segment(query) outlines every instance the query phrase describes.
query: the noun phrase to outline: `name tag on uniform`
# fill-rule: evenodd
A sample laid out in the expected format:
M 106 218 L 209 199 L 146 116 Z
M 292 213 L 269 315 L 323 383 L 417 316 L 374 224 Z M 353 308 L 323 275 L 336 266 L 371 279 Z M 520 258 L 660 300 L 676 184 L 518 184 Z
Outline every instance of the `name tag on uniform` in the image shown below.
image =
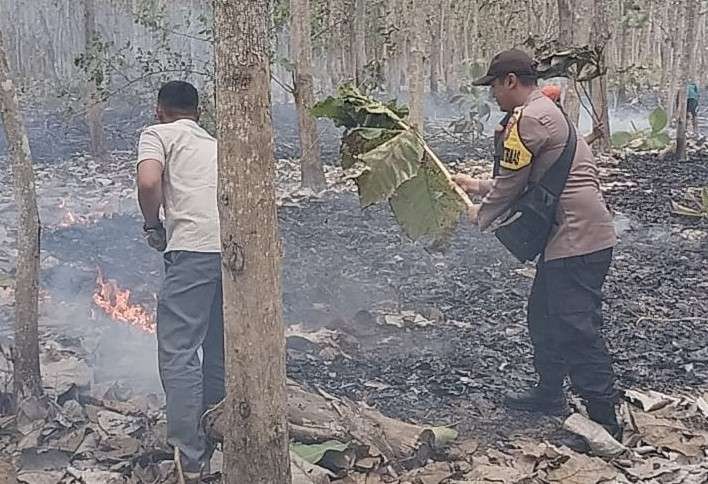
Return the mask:
M 531 163 L 533 155 L 526 147 L 521 139 L 518 129 L 518 123 L 522 114 L 518 110 L 511 119 L 506 138 L 503 146 L 504 148 L 500 163 L 501 167 L 508 170 L 517 171 L 527 166 Z

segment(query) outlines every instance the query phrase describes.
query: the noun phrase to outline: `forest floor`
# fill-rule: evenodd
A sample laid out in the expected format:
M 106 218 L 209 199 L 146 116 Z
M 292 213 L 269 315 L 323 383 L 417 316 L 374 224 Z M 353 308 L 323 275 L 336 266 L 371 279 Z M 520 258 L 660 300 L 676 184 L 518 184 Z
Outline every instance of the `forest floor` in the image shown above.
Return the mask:
M 563 445 L 569 438 L 556 419 L 507 410 L 502 404 L 505 393 L 534 384 L 530 343 L 525 323 L 525 304 L 532 280 L 533 266 L 519 264 L 490 236 L 463 222 L 442 253 L 405 239 L 384 205 L 361 211 L 353 186 L 338 183 L 338 168 L 327 166 L 331 188 L 317 196 L 297 189 L 297 163 L 282 159 L 278 164 L 279 226 L 284 243 L 283 292 L 285 320 L 289 327 L 288 376 L 307 387 L 365 402 L 391 417 L 428 425 L 455 425 L 463 437 L 476 439 L 483 447 L 501 447 L 520 438 L 533 438 Z M 131 154 L 127 148 L 111 162 L 98 163 L 86 157 L 63 155 L 62 159 L 37 164 L 41 212 L 44 225 L 42 253 L 42 353 L 71 355 L 71 365 L 50 369 L 44 381 L 59 394 L 75 377 L 72 370 L 91 374 L 92 395 L 135 396 L 159 395 L 153 335 L 105 316 L 93 302 L 98 273 L 132 292 L 131 302 L 153 309 L 161 275 L 160 255 L 149 250 L 142 239 L 136 207 Z M 708 221 L 672 215 L 670 200 L 688 203 L 697 188 L 708 185 L 708 148 L 704 147 L 681 164 L 652 155 L 629 154 L 602 160 L 600 166 L 604 193 L 617 222 L 620 240 L 605 289 L 605 324 L 604 331 L 621 388 L 661 391 L 667 394 L 699 396 L 708 390 Z M 0 326 L 8 339 L 12 320 L 11 285 L 14 262 L 14 211 L 9 188 L 0 195 Z M 488 141 L 465 144 L 439 138 L 430 143 L 454 171 L 489 172 Z M 278 156 L 292 156 L 297 143 L 292 123 L 280 120 Z M 332 163 L 338 149 L 336 129 L 322 128 L 325 158 Z M 9 170 L 0 175 L 0 186 L 10 187 Z

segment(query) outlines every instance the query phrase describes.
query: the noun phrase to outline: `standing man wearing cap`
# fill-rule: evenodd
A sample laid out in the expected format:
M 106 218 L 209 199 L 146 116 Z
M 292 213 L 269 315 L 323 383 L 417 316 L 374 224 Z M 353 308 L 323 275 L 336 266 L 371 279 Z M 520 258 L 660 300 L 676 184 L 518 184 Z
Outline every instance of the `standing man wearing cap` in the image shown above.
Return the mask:
M 601 290 L 610 265 L 616 238 L 613 222 L 599 189 L 598 172 L 589 145 L 575 131 L 558 106 L 539 90 L 533 62 L 524 52 L 515 49 L 499 53 L 492 61 L 487 74 L 474 84 L 490 86 L 501 110 L 511 115 L 499 139 L 499 154 L 493 181 L 476 179 L 464 175 L 456 175 L 453 180 L 470 194 L 483 197 L 481 203 L 472 207 L 469 212 L 470 219 L 484 230 L 508 214 L 511 205 L 545 179 L 556 161 L 566 160 L 567 178 L 563 176 L 556 207 L 549 217 L 555 219 L 548 236 L 542 240 L 536 273 L 528 303 L 527 321 L 534 350 L 534 365 L 539 377 L 538 385 L 521 392 L 509 394 L 505 402 L 511 408 L 557 414 L 567 410 L 562 381 L 569 375 L 574 388 L 585 401 L 590 418 L 603 425 L 614 437 L 622 436 L 615 411 L 618 394 L 609 355 L 601 331 L 602 321 Z

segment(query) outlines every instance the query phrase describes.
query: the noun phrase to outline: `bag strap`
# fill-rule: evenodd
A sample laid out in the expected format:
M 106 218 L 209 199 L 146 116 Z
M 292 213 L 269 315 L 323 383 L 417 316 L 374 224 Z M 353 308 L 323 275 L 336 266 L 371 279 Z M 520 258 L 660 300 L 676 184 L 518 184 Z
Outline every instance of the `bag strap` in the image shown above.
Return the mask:
M 510 112 L 505 115 L 503 119 L 498 124 L 503 127 L 502 131 L 495 131 L 494 136 L 494 160 L 492 177 L 495 178 L 500 174 L 501 166 L 501 161 L 503 154 L 504 133 L 505 133 L 507 126 L 513 114 Z
M 539 184 L 543 186 L 555 196 L 559 197 L 563 190 L 567 181 L 575 156 L 577 145 L 577 134 L 575 128 L 565 113 L 563 113 L 568 126 L 568 137 L 565 146 L 558 159 L 553 163 L 540 180 Z

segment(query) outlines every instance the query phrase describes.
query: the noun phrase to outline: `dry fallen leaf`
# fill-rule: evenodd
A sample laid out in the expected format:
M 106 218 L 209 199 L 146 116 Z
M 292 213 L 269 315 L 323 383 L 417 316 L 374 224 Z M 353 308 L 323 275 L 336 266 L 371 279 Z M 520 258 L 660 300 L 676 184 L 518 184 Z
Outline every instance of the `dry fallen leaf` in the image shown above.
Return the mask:
M 577 453 L 571 453 L 568 460 L 559 467 L 548 472 L 547 479 L 550 482 L 556 482 L 564 484 L 588 484 L 611 483 L 615 482 L 619 474 L 615 468 L 600 458 Z
M 588 444 L 593 453 L 600 456 L 615 456 L 620 454 L 626 450 L 625 446 L 618 442 L 599 424 L 578 413 L 574 413 L 566 419 L 563 425 L 565 429 L 582 437 Z
M 695 457 L 703 454 L 703 450 L 708 448 L 708 443 L 704 435 L 697 435 L 691 432 L 679 421 L 656 417 L 650 414 L 639 411 L 632 411 L 632 417 L 639 433 L 645 442 L 658 448 L 663 448 L 675 451 L 689 457 Z
M 642 392 L 635 390 L 625 390 L 625 397 L 632 401 L 635 401 L 640 403 L 642 409 L 646 412 L 657 410 L 678 400 L 662 393 L 651 390 L 647 392 Z

